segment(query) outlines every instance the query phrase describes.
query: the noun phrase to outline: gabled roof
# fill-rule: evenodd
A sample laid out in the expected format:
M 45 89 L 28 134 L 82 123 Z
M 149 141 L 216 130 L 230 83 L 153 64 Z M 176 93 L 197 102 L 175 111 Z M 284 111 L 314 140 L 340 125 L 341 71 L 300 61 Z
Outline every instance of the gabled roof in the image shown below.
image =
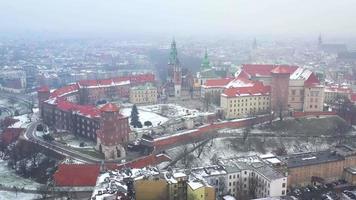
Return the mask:
M 320 82 L 314 73 L 311 73 L 305 82 L 304 81 L 305 86 L 320 85 Z

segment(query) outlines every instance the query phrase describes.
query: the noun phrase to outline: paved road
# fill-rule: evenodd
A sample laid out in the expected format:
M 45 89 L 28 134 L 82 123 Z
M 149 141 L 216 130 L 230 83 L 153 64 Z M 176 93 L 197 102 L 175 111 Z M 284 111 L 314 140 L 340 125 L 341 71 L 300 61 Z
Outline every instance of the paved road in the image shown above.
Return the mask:
M 30 123 L 25 132 L 24 137 L 26 139 L 32 142 L 40 145 L 44 147 L 52 150 L 67 157 L 80 161 L 84 163 L 96 163 L 101 162 L 101 159 L 95 158 L 86 154 L 81 153 L 77 151 L 70 149 L 66 146 L 60 143 L 54 141 L 52 142 L 48 142 L 37 136 L 36 135 L 36 128 L 38 124 L 40 124 L 39 120 L 34 122 Z

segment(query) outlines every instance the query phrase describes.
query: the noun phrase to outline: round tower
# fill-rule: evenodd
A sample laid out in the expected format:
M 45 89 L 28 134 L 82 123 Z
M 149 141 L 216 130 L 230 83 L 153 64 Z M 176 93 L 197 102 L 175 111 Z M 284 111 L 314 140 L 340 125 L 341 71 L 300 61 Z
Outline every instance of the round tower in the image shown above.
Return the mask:
M 126 153 L 125 149 L 128 142 L 130 129 L 129 127 L 128 118 L 120 114 L 119 107 L 111 103 L 106 104 L 100 109 L 101 113 L 100 123 L 100 127 L 97 131 L 97 144 L 96 148 L 105 155 L 105 159 L 116 159 L 120 158 L 125 157 Z

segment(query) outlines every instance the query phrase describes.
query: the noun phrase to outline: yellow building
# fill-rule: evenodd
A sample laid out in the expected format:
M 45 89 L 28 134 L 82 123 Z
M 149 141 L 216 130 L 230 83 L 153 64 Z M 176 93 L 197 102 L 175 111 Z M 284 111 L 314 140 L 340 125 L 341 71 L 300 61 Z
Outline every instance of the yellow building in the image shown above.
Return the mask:
M 221 106 L 224 110 L 225 118 L 229 119 L 252 115 L 265 113 L 269 113 L 270 109 L 270 86 L 265 86 L 261 83 L 262 84 L 257 84 L 251 87 L 227 88 L 221 95 Z
M 187 183 L 188 177 L 185 173 L 181 172 L 177 172 L 171 173 L 173 172 L 169 172 L 165 174 L 167 182 L 168 182 L 168 192 L 169 196 L 168 200 L 186 200 L 187 196 Z
M 130 95 L 129 99 L 131 103 L 136 104 L 152 104 L 157 103 L 157 96 L 158 96 L 157 92 L 157 88 L 150 84 L 145 84 L 147 85 L 139 86 L 138 86 L 130 88 Z
M 187 200 L 215 200 L 216 198 L 215 193 L 215 189 L 212 187 L 201 181 L 197 180 L 195 181 L 191 181 L 187 183 Z
M 134 186 L 136 194 L 136 200 L 167 200 L 168 198 L 168 184 L 167 180 L 158 176 L 150 176 L 146 178 L 143 178 L 134 182 Z

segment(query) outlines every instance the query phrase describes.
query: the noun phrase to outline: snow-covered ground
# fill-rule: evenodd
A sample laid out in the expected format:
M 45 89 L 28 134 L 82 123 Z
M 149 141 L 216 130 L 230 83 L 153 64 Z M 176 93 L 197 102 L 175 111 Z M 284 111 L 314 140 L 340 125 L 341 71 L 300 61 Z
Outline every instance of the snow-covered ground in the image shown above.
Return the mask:
M 19 120 L 19 121 L 12 125 L 11 128 L 26 128 L 29 123 L 30 123 L 30 118 L 29 120 L 28 114 L 23 114 L 25 115 L 21 115 L 13 117 L 15 119 Z
M 14 199 L 23 200 L 28 200 L 39 199 L 40 197 L 40 195 L 36 194 L 22 193 L 18 192 L 17 194 L 14 192 L 0 191 L 0 200 L 16 200 Z
M 167 121 L 168 121 L 168 118 L 162 116 L 153 112 L 143 110 L 140 106 L 138 109 L 139 115 L 139 120 L 140 120 L 142 124 L 146 121 L 151 121 L 154 127 Z M 121 108 L 121 112 L 124 116 L 128 116 L 129 117 L 129 121 L 132 119 L 130 118 L 131 112 L 131 108 L 123 108 L 122 110 Z
M 8 186 L 13 187 L 11 186 L 16 186 L 20 188 L 24 187 L 27 189 L 35 189 L 39 187 L 40 185 L 40 184 L 32 180 L 23 178 L 15 174 L 15 172 L 9 169 L 6 165 L 7 165 L 6 161 L 2 160 L 0 160 L 0 184 L 5 185 L 3 186 Z
M 95 145 L 95 142 L 92 141 L 86 138 L 80 137 L 76 137 L 72 134 L 59 134 L 59 135 L 55 135 L 56 138 L 58 138 L 59 141 L 64 142 L 69 146 L 76 148 L 88 148 L 92 149 Z M 85 143 L 85 145 L 84 147 L 80 147 L 80 143 L 83 142 Z M 58 137 L 56 136 L 60 136 Z

